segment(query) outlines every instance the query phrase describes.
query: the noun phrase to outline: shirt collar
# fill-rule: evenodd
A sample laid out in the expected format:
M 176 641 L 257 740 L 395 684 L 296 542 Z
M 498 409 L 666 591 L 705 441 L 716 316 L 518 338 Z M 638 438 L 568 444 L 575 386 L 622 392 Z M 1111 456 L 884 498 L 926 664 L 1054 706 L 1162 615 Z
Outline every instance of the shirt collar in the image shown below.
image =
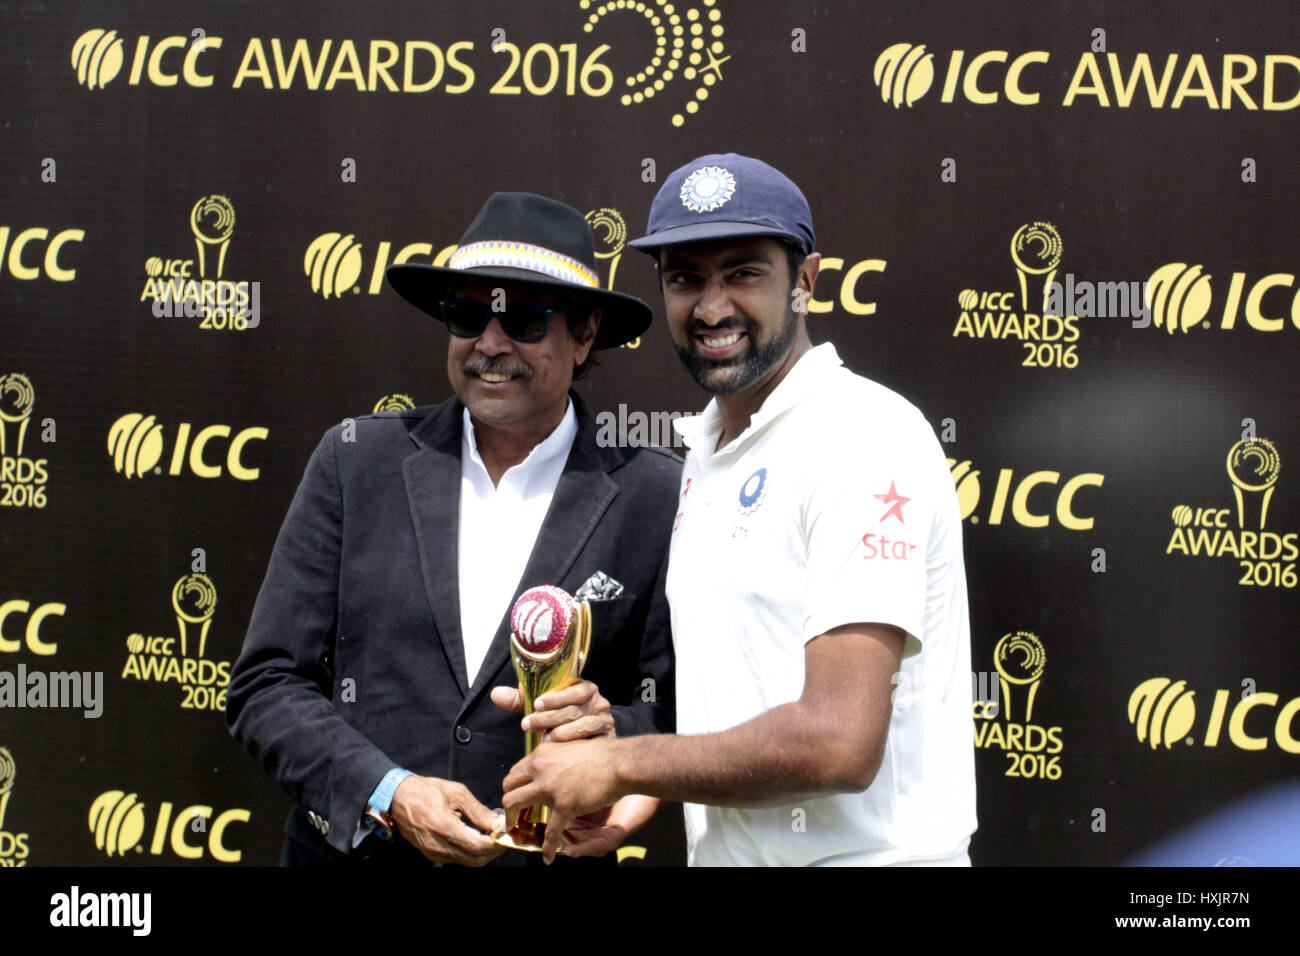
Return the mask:
M 524 460 L 508 469 L 502 479 L 507 475 L 514 477 L 525 477 L 544 464 L 567 454 L 571 448 L 578 431 L 576 415 L 573 403 L 569 398 L 564 417 L 550 435 L 535 446 Z M 471 462 L 486 475 L 487 470 L 478 451 L 475 433 L 470 413 L 467 407 L 463 409 L 462 450 L 462 467 L 468 467 Z
M 827 372 L 843 364 L 832 343 L 826 342 L 811 349 L 801 357 L 753 415 L 747 428 L 728 445 L 726 449 L 737 449 L 750 440 L 760 431 L 814 392 L 824 383 Z M 714 397 L 699 416 L 685 417 L 673 420 L 672 425 L 686 445 L 694 452 L 707 456 L 712 454 L 722 427 L 722 422 L 718 399 Z

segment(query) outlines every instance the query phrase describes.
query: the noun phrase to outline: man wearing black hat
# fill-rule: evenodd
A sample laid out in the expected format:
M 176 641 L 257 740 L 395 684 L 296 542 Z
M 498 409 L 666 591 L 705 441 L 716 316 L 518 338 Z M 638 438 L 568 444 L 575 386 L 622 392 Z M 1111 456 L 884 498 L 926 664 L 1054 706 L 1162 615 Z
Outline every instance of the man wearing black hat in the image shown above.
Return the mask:
M 483 207 L 446 267 L 395 265 L 386 273 L 396 292 L 449 327 L 448 376 L 457 397 L 435 407 L 370 415 L 330 429 L 314 452 L 282 528 L 229 686 L 227 719 L 232 733 L 295 800 L 281 861 L 288 864 L 359 861 L 484 864 L 503 852 L 487 835 L 504 821 L 487 808 L 500 802 L 502 776 L 524 751 L 518 695 L 509 653 L 509 613 L 517 595 L 546 583 L 573 592 L 590 579 L 621 585 L 621 594 L 593 605 L 592 645 L 582 683 L 546 696 L 526 724 L 559 740 L 671 730 L 672 650 L 664 585 L 668 541 L 681 464 L 659 448 L 600 448 L 594 421 L 570 386 L 595 350 L 615 347 L 644 333 L 652 318 L 646 303 L 599 287 L 591 231 L 580 212 L 553 200 L 525 193 L 497 193 Z M 569 827 L 573 855 L 604 852 L 645 819 L 636 799 Z M 511 851 L 498 862 L 518 865 L 539 856 Z
M 553 804 L 553 826 L 633 792 L 685 803 L 689 859 L 695 865 L 969 865 L 968 844 L 976 825 L 968 618 L 959 508 L 944 453 L 921 413 L 901 396 L 844 368 L 830 343 L 812 347 L 805 318 L 819 266 L 809 208 L 799 187 L 774 168 L 747 156 L 704 156 L 670 174 L 653 202 L 647 236 L 629 244 L 657 258 L 669 330 L 688 372 L 714 397 L 701 415 L 674 422 L 689 448 L 672 539 L 667 587 L 676 649 L 678 731 L 686 736 L 544 743 L 506 779 L 506 811 L 540 801 Z

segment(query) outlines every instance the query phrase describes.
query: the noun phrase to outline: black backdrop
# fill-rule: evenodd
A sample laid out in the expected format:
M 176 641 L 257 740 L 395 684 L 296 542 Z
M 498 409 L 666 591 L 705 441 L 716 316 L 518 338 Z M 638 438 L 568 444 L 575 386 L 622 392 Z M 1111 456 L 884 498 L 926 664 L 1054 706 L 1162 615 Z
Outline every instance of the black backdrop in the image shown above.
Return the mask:
M 102 716 L 71 708 L 0 708 L 0 864 L 275 862 L 287 801 L 227 737 L 219 706 L 278 526 L 313 445 L 329 424 L 385 406 L 446 399 L 445 333 L 375 281 L 387 261 L 444 257 L 491 190 L 536 190 L 593 213 L 607 282 L 659 305 L 651 266 L 620 243 L 640 233 L 659 181 L 683 161 L 715 150 L 756 154 L 789 174 L 810 198 L 823 259 L 813 337 L 832 340 L 849 366 L 906 394 L 927 414 L 948 449 L 966 517 L 980 828 L 971 848 L 975 864 L 1122 863 L 1222 805 L 1294 774 L 1300 739 L 1295 586 L 1300 487 L 1292 477 L 1300 247 L 1294 227 L 1300 19 L 1293 3 L 1115 3 L 512 2 L 4 4 L 0 45 L 0 407 L 0 673 L 103 672 Z M 698 411 L 706 399 L 681 369 L 659 324 L 634 347 L 611 353 L 581 389 L 591 404 L 634 426 L 640 413 Z M 248 296 L 250 316 L 169 314 L 159 288 L 202 294 Z M 1145 318 L 1117 293 L 1150 279 L 1155 305 Z M 1043 302 L 1049 281 L 1062 283 L 1060 301 Z M 645 863 L 675 856 L 651 844 Z

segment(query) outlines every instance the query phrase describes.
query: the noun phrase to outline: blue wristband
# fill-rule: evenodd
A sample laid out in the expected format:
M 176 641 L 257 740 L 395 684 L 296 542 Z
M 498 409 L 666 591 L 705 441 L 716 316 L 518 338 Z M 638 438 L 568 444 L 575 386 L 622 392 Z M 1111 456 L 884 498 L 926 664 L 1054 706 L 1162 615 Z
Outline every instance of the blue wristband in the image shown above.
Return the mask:
M 412 772 L 399 768 L 392 768 L 384 777 L 369 798 L 368 806 L 381 813 L 389 812 L 394 793 L 403 780 L 414 774 Z

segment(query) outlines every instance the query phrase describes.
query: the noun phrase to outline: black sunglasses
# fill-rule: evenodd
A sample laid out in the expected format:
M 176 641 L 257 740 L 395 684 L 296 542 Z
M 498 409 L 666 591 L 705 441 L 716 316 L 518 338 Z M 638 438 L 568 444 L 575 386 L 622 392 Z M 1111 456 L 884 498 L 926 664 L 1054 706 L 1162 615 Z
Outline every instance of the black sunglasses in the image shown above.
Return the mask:
M 556 315 L 566 315 L 570 309 L 527 304 L 511 304 L 503 311 L 494 311 L 489 305 L 475 301 L 456 299 L 444 299 L 439 302 L 440 315 L 453 336 L 464 338 L 476 338 L 482 334 L 493 317 L 497 318 L 503 331 L 512 340 L 523 343 L 537 343 L 546 337 L 551 319 Z

